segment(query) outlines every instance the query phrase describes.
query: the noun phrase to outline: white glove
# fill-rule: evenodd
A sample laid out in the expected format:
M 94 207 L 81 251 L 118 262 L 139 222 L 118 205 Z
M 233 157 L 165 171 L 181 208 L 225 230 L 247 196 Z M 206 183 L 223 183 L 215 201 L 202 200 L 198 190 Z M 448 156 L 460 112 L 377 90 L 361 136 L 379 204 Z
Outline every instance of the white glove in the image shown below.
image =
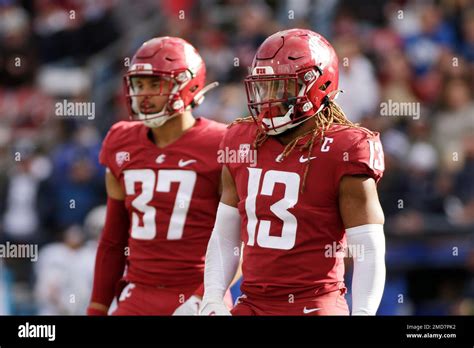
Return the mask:
M 224 303 L 223 301 L 215 300 L 203 300 L 201 304 L 201 309 L 200 307 L 199 315 L 206 316 L 218 315 L 221 316 L 230 316 L 231 314 L 227 307 Z
M 173 316 L 183 315 L 184 316 L 198 315 L 200 306 L 201 304 L 201 299 L 198 297 L 194 295 L 193 294 L 190 298 L 181 305 L 174 311 Z

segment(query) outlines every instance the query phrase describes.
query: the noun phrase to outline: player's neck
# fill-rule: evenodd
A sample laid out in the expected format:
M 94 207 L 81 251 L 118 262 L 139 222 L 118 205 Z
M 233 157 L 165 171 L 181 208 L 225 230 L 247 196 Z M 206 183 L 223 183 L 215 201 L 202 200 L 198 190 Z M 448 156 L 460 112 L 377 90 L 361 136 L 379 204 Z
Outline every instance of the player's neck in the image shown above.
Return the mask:
M 315 123 L 311 121 L 311 118 L 300 125 L 290 129 L 287 131 L 279 135 L 274 136 L 281 144 L 286 145 L 296 138 L 312 130 L 316 127 Z
M 170 119 L 160 127 L 155 128 L 151 128 L 151 133 L 153 137 L 154 142 L 157 146 L 161 148 L 165 147 L 169 145 L 178 139 L 188 130 L 193 127 L 196 121 L 192 115 L 190 111 L 186 111 L 182 114 L 177 116 Z

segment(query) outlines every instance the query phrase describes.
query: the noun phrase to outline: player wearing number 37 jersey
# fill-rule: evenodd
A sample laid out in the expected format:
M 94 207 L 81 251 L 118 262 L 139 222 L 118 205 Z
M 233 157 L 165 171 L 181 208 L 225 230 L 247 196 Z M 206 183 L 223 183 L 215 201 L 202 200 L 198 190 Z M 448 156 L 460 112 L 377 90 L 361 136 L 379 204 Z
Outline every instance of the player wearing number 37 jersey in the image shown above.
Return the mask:
M 385 280 L 385 243 L 383 231 L 384 216 L 377 197 L 376 184 L 382 176 L 384 168 L 383 152 L 378 134 L 351 123 L 334 101 L 338 92 L 338 59 L 331 45 L 320 35 L 309 30 L 293 29 L 276 33 L 265 40 L 256 53 L 250 73 L 245 82 L 251 117 L 236 120 L 228 130 L 221 144 L 221 150 L 238 152 L 240 159 L 225 162 L 222 176 L 223 190 L 212 235 L 207 250 L 205 273 L 205 291 L 200 314 L 230 314 L 222 301 L 224 293 L 236 270 L 239 259 L 235 252 L 243 243 L 243 282 L 241 288 L 243 294 L 232 311 L 232 315 L 346 315 L 350 313 L 345 299 L 344 258 L 347 249 L 351 251 L 354 264 L 352 287 L 352 315 L 375 315 L 381 298 Z M 245 162 L 246 158 L 257 158 L 256 162 Z M 256 151 L 256 155 L 250 156 L 249 151 Z
M 198 53 L 190 44 L 180 38 L 162 37 L 145 42 L 133 57 L 130 68 L 124 80 L 125 90 L 132 122 L 122 121 L 113 126 L 104 140 L 99 162 L 107 167 L 106 182 L 108 198 L 106 222 L 98 248 L 92 297 L 88 310 L 89 315 L 106 315 L 115 295 L 121 294 L 114 315 L 150 315 L 197 314 L 203 290 L 204 257 L 220 196 L 219 185 L 222 165 L 217 162 L 216 153 L 226 127 L 216 122 L 192 116 L 190 109 L 202 101 L 204 92 L 214 85 L 205 88 L 205 65 Z

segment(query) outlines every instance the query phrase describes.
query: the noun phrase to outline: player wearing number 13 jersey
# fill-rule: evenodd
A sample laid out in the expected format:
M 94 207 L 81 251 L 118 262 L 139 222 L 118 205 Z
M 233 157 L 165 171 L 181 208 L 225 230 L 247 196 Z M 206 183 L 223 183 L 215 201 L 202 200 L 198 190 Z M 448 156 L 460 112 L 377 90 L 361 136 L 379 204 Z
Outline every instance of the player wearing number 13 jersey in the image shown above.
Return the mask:
M 202 101 L 204 92 L 210 87 L 204 87 L 206 66 L 197 52 L 188 42 L 178 38 L 165 37 L 153 39 L 143 44 L 134 56 L 124 81 L 126 94 L 132 122 L 122 121 L 113 126 L 104 140 L 99 162 L 107 167 L 106 182 L 108 197 L 106 224 L 100 241 L 97 255 L 92 299 L 88 310 L 88 314 L 106 314 L 114 295 L 121 293 L 114 315 L 151 315 L 196 314 L 203 290 L 204 257 L 220 196 L 219 187 L 222 165 L 218 163 L 216 154 L 225 129 L 224 125 L 201 118 L 195 119 L 189 110 Z
M 344 269 L 344 252 L 349 249 L 354 260 L 352 291 L 352 314 L 373 315 L 377 310 L 383 290 L 385 276 L 384 255 L 383 214 L 377 197 L 376 184 L 382 176 L 384 168 L 383 153 L 378 134 L 351 123 L 334 101 L 338 91 L 338 59 L 331 45 L 320 35 L 308 30 L 293 29 L 272 34 L 259 48 L 253 63 L 250 76 L 245 81 L 251 118 L 238 119 L 229 129 L 221 144 L 221 150 L 239 152 L 239 161 L 228 161 L 223 168 L 223 192 L 207 253 L 205 275 L 205 292 L 200 314 L 230 314 L 222 303 L 223 294 L 239 263 L 234 251 L 243 242 L 242 289 L 243 294 L 232 311 L 232 315 L 348 315 L 349 311 L 345 298 Z M 245 158 L 257 158 L 256 163 L 245 163 Z M 249 151 L 256 151 L 256 155 L 249 157 Z

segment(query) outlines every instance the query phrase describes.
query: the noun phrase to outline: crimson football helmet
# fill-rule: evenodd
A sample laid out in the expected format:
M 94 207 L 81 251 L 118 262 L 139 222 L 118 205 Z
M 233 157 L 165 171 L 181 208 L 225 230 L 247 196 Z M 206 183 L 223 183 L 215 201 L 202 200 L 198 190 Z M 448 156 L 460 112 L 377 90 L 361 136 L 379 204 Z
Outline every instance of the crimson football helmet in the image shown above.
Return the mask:
M 145 42 L 138 50 L 132 58 L 128 71 L 124 77 L 124 88 L 131 120 L 139 120 L 149 127 L 158 127 L 162 125 L 169 119 L 201 103 L 206 92 L 217 85 L 217 81 L 205 87 L 206 68 L 203 60 L 195 48 L 184 39 L 173 37 L 158 37 Z M 146 97 L 166 95 L 169 99 L 161 111 L 153 113 L 143 113 L 138 104 L 137 97 Z M 159 78 L 159 92 L 152 94 L 140 94 L 133 85 L 133 78 L 138 76 L 155 76 Z
M 269 135 L 279 134 L 302 123 L 322 110 L 331 101 L 335 99 L 338 93 L 338 58 L 331 44 L 321 35 L 312 31 L 304 29 L 291 29 L 278 32 L 267 38 L 258 49 L 252 64 L 250 74 L 245 80 L 249 111 L 259 127 Z

